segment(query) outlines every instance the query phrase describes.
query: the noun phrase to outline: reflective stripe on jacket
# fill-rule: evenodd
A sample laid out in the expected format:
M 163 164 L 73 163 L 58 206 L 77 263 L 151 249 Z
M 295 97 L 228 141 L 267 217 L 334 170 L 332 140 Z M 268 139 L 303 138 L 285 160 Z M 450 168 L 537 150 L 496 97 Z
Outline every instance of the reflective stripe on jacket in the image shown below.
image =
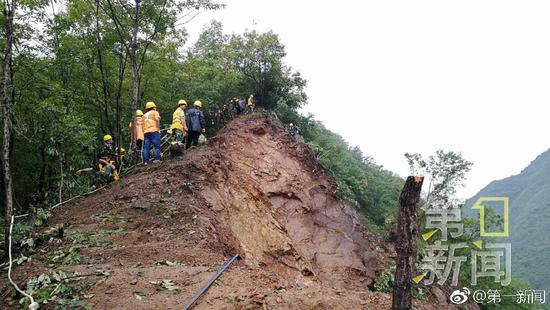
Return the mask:
M 120 177 L 118 172 L 115 166 L 113 160 L 112 162 L 111 160 L 109 165 L 112 169 L 111 170 L 111 177 L 112 175 L 114 182 L 119 181 Z M 107 171 L 107 165 L 103 165 L 102 163 L 99 163 L 98 166 L 100 172 L 102 173 L 106 173 Z
M 187 131 L 187 126 L 185 120 L 185 114 L 184 110 L 179 107 L 174 111 L 173 116 L 173 120 L 170 129 L 177 129 L 183 132 L 183 131 Z M 183 118 L 183 123 L 182 121 Z

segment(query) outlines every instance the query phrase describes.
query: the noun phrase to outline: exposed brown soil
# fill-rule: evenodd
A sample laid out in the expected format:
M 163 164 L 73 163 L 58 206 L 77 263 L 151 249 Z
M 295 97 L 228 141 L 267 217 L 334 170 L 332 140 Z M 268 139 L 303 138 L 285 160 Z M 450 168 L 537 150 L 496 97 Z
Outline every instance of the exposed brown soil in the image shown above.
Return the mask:
M 47 267 L 47 257 L 53 250 L 67 247 L 71 242 L 67 240 L 48 244 L 35 254 L 31 262 L 15 268 L 14 277 L 21 284 L 34 275 L 57 270 L 87 274 L 99 269 L 109 270 L 110 275 L 104 280 L 93 275 L 81 280 L 90 285 L 84 294 L 94 294 L 86 302 L 98 309 L 178 309 L 234 254 L 239 253 L 243 259 L 236 262 L 222 275 L 220 285 L 215 285 L 196 303 L 196 309 L 391 309 L 391 295 L 368 290 L 377 275 L 389 262 L 382 238 L 366 231 L 357 212 L 334 195 L 336 187 L 305 144 L 296 142 L 283 130 L 263 115 L 242 116 L 232 122 L 204 147 L 191 150 L 183 157 L 140 168 L 99 192 L 54 210 L 49 226 L 64 222 L 67 232 L 109 230 L 124 227 L 125 231 L 99 238 L 113 243 L 111 247 L 91 247 L 79 249 L 83 260 L 77 265 Z M 443 301 L 415 301 L 416 309 L 441 309 L 450 307 Z M 182 290 L 172 295 L 153 282 L 170 279 Z M 6 290 L 7 279 L 2 275 L 0 289 Z M 134 295 L 135 291 L 143 293 L 145 299 L 139 300 Z M 167 261 L 177 263 L 163 266 L 154 263 Z

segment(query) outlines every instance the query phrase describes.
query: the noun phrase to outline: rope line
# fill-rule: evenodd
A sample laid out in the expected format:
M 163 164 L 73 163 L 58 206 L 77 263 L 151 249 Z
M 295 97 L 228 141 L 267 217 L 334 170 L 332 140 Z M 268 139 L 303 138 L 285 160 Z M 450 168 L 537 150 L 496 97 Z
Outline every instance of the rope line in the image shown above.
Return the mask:
M 38 303 L 34 301 L 33 297 L 29 294 L 19 288 L 16 283 L 12 280 L 11 275 L 12 263 L 13 265 L 12 256 L 12 232 L 14 220 L 15 217 L 12 215 L 10 224 L 9 235 L 9 246 L 8 250 L 9 254 L 9 260 L 8 277 L 9 281 L 14 287 L 18 292 L 30 299 L 31 304 L 30 302 L 29 308 L 30 310 L 34 310 L 38 309 Z

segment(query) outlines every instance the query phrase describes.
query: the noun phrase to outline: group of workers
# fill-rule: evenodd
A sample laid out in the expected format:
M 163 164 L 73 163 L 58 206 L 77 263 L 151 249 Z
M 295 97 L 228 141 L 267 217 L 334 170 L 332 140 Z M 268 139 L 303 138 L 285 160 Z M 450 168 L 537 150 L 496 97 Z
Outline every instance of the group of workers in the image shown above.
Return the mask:
M 245 112 L 246 114 L 254 112 L 255 104 L 254 96 L 252 95 L 251 94 L 246 103 L 244 99 L 239 99 L 235 97 L 234 97 L 229 101 L 229 105 L 230 109 L 234 111 L 238 114 Z
M 298 135 L 299 131 L 298 127 L 296 126 L 292 123 L 290 123 L 287 130 L 290 136 L 294 137 L 295 139 L 297 135 Z
M 129 127 L 133 141 L 142 158 L 144 165 L 160 162 L 161 152 L 161 117 L 154 102 L 146 102 L 145 107 L 145 113 L 141 110 L 135 110 L 135 129 L 133 129 L 134 121 L 130 122 Z M 171 146 L 180 145 L 186 149 L 199 144 L 199 139 L 206 131 L 205 117 L 202 109 L 203 103 L 199 100 L 195 101 L 191 109 L 185 100 L 179 100 L 176 108 L 172 115 L 172 122 L 168 132 L 172 141 Z M 77 174 L 84 172 L 92 172 L 92 186 L 118 180 L 122 165 L 125 150 L 118 147 L 115 151 L 113 137 L 107 134 L 103 138 L 104 143 L 97 156 L 97 165 L 93 168 L 78 169 Z M 243 113 L 253 113 L 255 106 L 254 96 L 250 95 L 247 101 L 235 98 L 230 99 L 228 106 L 238 114 Z M 151 147 L 154 153 L 151 159 Z
M 154 102 L 147 102 L 145 106 L 146 114 L 139 110 L 136 111 L 136 129 L 132 131 L 132 122 L 129 126 L 136 144 L 138 150 L 142 150 L 142 156 L 144 165 L 159 162 L 161 153 L 161 130 L 160 123 L 161 117 Z M 188 109 L 188 103 L 184 100 L 179 100 L 176 109 L 173 113 L 172 118 L 172 123 L 169 130 L 172 141 L 179 143 L 185 143 L 186 148 L 193 146 L 197 146 L 200 135 L 206 131 L 205 120 L 202 110 L 202 103 L 199 99 L 194 102 L 193 107 Z M 153 147 L 153 158 L 151 162 L 150 157 L 151 147 Z

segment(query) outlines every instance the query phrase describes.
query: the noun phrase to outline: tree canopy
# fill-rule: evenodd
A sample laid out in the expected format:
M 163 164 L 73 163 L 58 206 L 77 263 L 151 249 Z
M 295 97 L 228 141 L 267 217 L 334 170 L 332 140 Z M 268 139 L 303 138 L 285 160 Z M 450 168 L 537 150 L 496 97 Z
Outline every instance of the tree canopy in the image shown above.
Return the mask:
M 365 221 L 372 229 L 379 230 L 389 227 L 397 207 L 397 198 L 403 183 L 402 179 L 378 165 L 358 148 L 349 146 L 342 137 L 331 132 L 310 116 L 301 115 L 298 110 L 307 103 L 306 80 L 285 61 L 285 47 L 276 33 L 248 30 L 240 34 L 225 34 L 222 23 L 213 21 L 202 29 L 196 42 L 189 43 L 185 25 L 197 12 L 223 7 L 211 1 L 169 1 L 159 0 L 129 1 L 99 0 L 94 2 L 75 0 L 52 7 L 43 4 L 25 10 L 39 22 L 35 25 L 18 21 L 13 66 L 17 104 L 13 108 L 13 144 L 12 155 L 16 214 L 25 213 L 29 207 L 47 207 L 88 190 L 88 177 L 75 175 L 75 170 L 94 164 L 96 151 L 104 134 L 114 135 L 117 146 L 128 147 L 131 141 L 128 125 L 132 120 L 136 108 L 141 108 L 146 101 L 155 101 L 161 115 L 171 115 L 179 98 L 190 102 L 199 99 L 203 102 L 206 116 L 213 115 L 232 97 L 247 99 L 251 93 L 256 98 L 258 107 L 275 112 L 283 123 L 293 122 L 298 125 L 304 138 L 338 184 L 338 193 L 366 216 Z M 208 135 L 214 135 L 216 130 L 209 130 Z M 171 117 L 164 117 L 166 125 Z

